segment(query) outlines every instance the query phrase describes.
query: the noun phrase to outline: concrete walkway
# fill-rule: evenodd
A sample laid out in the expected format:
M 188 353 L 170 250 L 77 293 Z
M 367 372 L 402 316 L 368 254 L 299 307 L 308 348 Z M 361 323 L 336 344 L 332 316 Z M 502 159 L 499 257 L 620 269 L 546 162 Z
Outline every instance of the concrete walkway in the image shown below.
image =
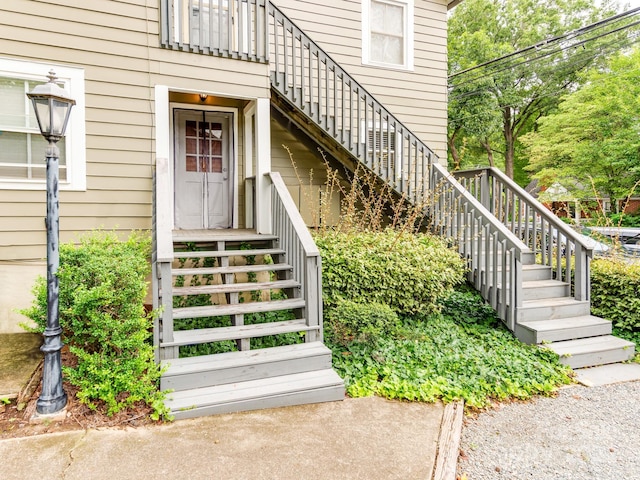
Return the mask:
M 161 478 L 184 479 L 276 479 L 280 480 L 381 479 L 432 479 L 444 409 L 442 404 L 405 403 L 370 397 L 336 402 L 222 415 L 179 421 L 166 425 L 133 429 L 104 429 L 51 434 L 0 441 L 0 476 L 3 480 L 50 479 L 154 479 Z
M 346 479 L 423 479 L 454 480 L 463 407 L 459 404 L 444 405 L 401 402 L 371 397 L 336 402 L 213 416 L 135 429 L 93 429 L 0 440 L 0 480 L 57 479 L 152 479 L 161 478 L 184 479 L 277 479 L 281 480 Z M 41 358 L 39 334 L 0 335 L 0 393 L 9 398 L 15 398 L 32 376 Z

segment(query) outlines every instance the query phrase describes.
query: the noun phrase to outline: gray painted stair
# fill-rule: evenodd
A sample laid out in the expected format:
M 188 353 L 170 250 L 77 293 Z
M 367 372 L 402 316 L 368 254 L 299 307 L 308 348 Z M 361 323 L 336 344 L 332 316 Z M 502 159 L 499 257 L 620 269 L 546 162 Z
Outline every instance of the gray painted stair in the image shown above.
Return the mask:
M 550 279 L 548 280 L 522 281 L 523 297 L 525 301 L 532 300 L 537 300 L 547 298 L 556 298 L 568 296 L 570 293 L 570 284 Z
M 175 331 L 173 335 L 173 341 L 166 341 L 161 343 L 161 347 L 170 347 L 199 344 L 229 340 L 254 338 L 287 333 L 291 333 L 315 330 L 319 330 L 319 326 L 311 326 L 307 325 L 305 319 L 296 319 L 286 321 L 261 323 L 255 324 L 247 324 L 235 326 L 212 328 L 188 330 Z
M 535 264 L 523 264 L 522 271 L 523 281 L 529 281 L 546 280 L 552 278 L 552 271 L 551 267 Z
M 162 362 L 168 367 L 161 380 L 161 389 L 171 389 L 175 391 L 187 390 L 237 382 L 239 378 L 246 381 L 277 376 L 331 368 L 331 351 L 320 342 L 307 343 L 245 351 L 240 351 L 194 357 L 181 358 Z
M 165 271 L 172 281 L 164 283 L 158 290 L 162 296 L 171 297 L 174 305 L 171 309 L 173 320 L 228 316 L 230 326 L 172 331 L 160 337 L 159 346 L 166 353 L 162 364 L 167 367 L 160 380 L 162 390 L 174 390 L 165 402 L 177 419 L 237 411 L 338 400 L 344 399 L 344 382 L 331 368 L 331 351 L 318 340 L 322 338 L 322 325 L 309 324 L 305 314 L 307 307 L 300 282 L 293 279 L 292 266 L 283 262 L 286 252 L 278 247 L 278 237 L 235 231 L 188 232 L 174 232 L 174 257 L 178 260 Z M 181 346 L 233 340 L 238 351 L 182 358 L 178 358 Z M 255 347 L 251 340 L 266 336 L 304 332 L 306 342 L 261 349 Z M 290 310 L 283 318 L 293 318 L 289 320 L 254 323 L 249 315 Z M 252 295 L 260 291 L 281 291 L 289 298 L 271 300 L 271 295 Z M 251 281 L 252 273 L 269 272 L 262 281 Z M 272 256 L 275 263 L 265 264 L 260 257 Z
M 262 290 L 283 289 L 299 288 L 300 284 L 294 280 L 278 280 L 280 281 L 260 282 L 252 282 L 225 284 L 204 285 L 181 287 L 173 287 L 172 292 L 174 296 L 196 295 L 203 294 L 236 293 Z
M 578 301 L 571 297 L 564 297 L 560 298 L 552 298 L 524 301 L 522 303 L 522 307 L 517 310 L 517 322 L 535 321 L 544 320 L 557 319 L 571 317 L 585 316 L 590 314 L 590 302 L 586 301 Z
M 331 368 L 258 379 L 175 392 L 171 393 L 165 403 L 176 419 L 190 418 L 199 416 L 277 407 L 342 400 L 344 396 L 344 385 L 342 380 Z
M 291 265 L 283 264 L 261 264 L 257 265 L 248 265 L 236 266 L 214 267 L 188 268 L 175 268 L 171 270 L 172 276 L 197 275 L 233 274 L 242 273 L 272 271 L 287 271 L 292 269 Z
M 610 321 L 595 316 L 587 315 L 588 316 L 561 318 L 562 319 L 521 322 L 517 324 L 515 333 L 518 339 L 527 344 L 537 344 L 545 342 L 555 342 L 583 338 L 605 335 L 609 335 L 613 329 Z
M 174 252 L 174 258 L 209 258 L 214 257 L 218 258 L 222 257 L 239 256 L 245 256 L 264 255 L 266 254 L 271 255 L 277 255 L 284 254 L 286 251 L 279 249 L 274 249 L 267 248 L 263 249 L 241 250 L 223 250 L 201 251 L 178 251 Z
M 232 315 L 286 310 L 305 307 L 305 300 L 301 298 L 293 298 L 291 299 L 257 302 L 252 302 L 223 305 L 213 305 L 189 307 L 177 308 L 173 309 L 173 313 L 174 319 L 195 318 L 202 317 Z
M 635 345 L 631 342 L 619 338 L 611 335 L 602 336 L 552 343 L 545 346 L 556 352 L 560 357 L 560 362 L 573 368 L 577 368 L 614 363 L 630 360 L 635 356 Z

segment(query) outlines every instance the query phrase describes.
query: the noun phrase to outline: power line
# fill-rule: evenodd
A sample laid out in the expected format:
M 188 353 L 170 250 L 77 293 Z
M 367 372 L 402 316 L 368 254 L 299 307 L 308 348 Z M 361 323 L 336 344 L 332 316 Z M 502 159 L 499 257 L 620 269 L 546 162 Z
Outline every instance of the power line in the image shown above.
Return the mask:
M 566 89 L 558 89 L 552 92 L 545 93 L 540 95 L 536 97 L 538 99 L 561 96 L 560 95 L 566 92 Z M 487 113 L 481 113 L 477 114 L 469 114 L 457 117 L 450 121 L 459 122 L 463 120 L 480 117 L 485 115 Z M 628 74 L 636 69 L 625 69 L 627 70 L 620 71 L 614 74 L 612 73 L 608 74 L 608 78 L 616 78 Z
M 565 63 L 563 67 L 574 67 L 579 64 L 592 61 L 597 56 L 602 56 L 614 51 L 631 46 L 639 39 L 627 37 L 623 39 L 616 39 L 607 43 L 600 45 L 600 49 L 596 52 L 592 52 L 582 56 L 575 60 Z M 452 91 L 470 83 L 474 83 L 485 78 L 494 78 L 496 74 L 547 57 L 547 54 L 527 61 L 512 65 L 508 65 L 500 69 L 495 71 L 458 84 L 452 87 L 450 87 Z M 491 87 L 486 86 L 467 92 L 461 93 L 457 95 L 451 95 L 450 99 L 458 99 L 476 95 L 485 92 L 490 91 Z M 604 34 L 590 40 L 586 40 L 570 47 L 572 49 L 582 45 L 589 41 L 606 36 Z M 636 25 L 640 25 L 640 20 L 626 27 L 620 28 L 628 28 Z M 634 36 L 639 37 L 638 33 Z M 560 53 L 558 51 L 551 53 Z
M 498 74 L 507 70 L 511 70 L 543 59 L 548 57 L 571 49 L 575 49 L 588 43 L 625 30 L 635 26 L 640 25 L 640 20 L 615 29 L 591 38 L 583 40 L 574 44 L 563 47 L 519 62 L 507 64 L 497 69 L 450 86 L 451 91 L 468 84 L 474 83 L 487 78 L 493 78 Z M 586 56 L 578 57 L 587 60 L 592 60 L 597 56 L 602 56 L 610 51 L 605 48 L 612 45 L 618 47 L 628 47 L 637 41 L 640 32 L 636 32 L 632 38 L 618 39 L 603 45 L 599 51 L 591 53 Z M 565 66 L 570 66 L 575 65 L 577 61 L 571 63 L 566 63 Z M 487 90 L 486 88 L 479 90 L 481 91 Z
M 480 64 L 452 74 L 447 77 L 450 79 L 477 69 L 482 68 L 515 56 L 520 55 L 532 50 L 536 50 L 550 45 L 564 39 L 579 36 L 591 30 L 608 24 L 630 15 L 634 15 L 640 11 L 640 7 L 632 9 L 583 27 L 576 29 L 565 34 L 554 37 L 550 39 L 546 39 L 533 45 L 524 48 L 519 50 L 485 62 Z

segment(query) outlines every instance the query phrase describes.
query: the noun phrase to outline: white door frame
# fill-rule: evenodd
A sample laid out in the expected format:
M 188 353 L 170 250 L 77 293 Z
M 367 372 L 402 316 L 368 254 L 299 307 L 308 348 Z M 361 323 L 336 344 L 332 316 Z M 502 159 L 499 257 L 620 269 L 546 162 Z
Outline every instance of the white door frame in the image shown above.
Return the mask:
M 195 96 L 200 93 L 216 96 L 241 100 L 246 100 L 250 102 L 243 113 L 256 116 L 255 144 L 247 148 L 247 143 L 252 141 L 252 137 L 245 136 L 243 141 L 245 157 L 245 165 L 253 160 L 247 156 L 247 151 L 255 151 L 256 169 L 252 174 L 256 176 L 256 198 L 258 207 L 256 213 L 255 226 L 257 233 L 271 234 L 271 209 L 270 182 L 264 175 L 271 170 L 270 115 L 270 98 L 243 97 L 238 95 L 230 96 L 224 93 L 212 91 L 198 91 L 164 85 L 155 85 L 154 91 L 155 123 L 155 157 L 162 159 L 168 159 L 171 185 L 174 185 L 173 141 L 173 120 L 172 109 L 176 107 L 192 109 L 210 109 L 214 111 L 234 111 L 234 132 L 233 145 L 234 153 L 232 179 L 233 177 L 233 228 L 238 228 L 238 177 L 239 173 L 238 162 L 238 139 L 239 135 L 238 126 L 238 109 L 213 106 L 206 106 L 195 103 L 188 104 L 173 102 L 169 103 L 169 92 L 191 93 Z M 171 224 L 175 228 L 173 195 L 169 200 Z M 245 134 L 247 130 L 245 122 Z

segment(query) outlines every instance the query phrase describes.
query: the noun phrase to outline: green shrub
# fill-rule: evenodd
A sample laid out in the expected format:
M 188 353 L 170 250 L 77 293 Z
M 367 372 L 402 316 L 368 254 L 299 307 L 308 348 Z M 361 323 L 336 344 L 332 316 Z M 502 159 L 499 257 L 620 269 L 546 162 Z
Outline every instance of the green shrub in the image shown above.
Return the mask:
M 627 227 L 640 227 L 640 214 L 632 214 L 618 213 L 614 213 L 609 216 L 610 224 L 614 226 Z
M 316 237 L 316 242 L 321 252 L 323 265 L 323 299 L 329 309 L 342 300 L 350 300 L 357 303 L 378 303 L 390 306 L 397 313 L 428 313 L 440 310 L 439 300 L 451 291 L 453 287 L 463 282 L 464 264 L 458 253 L 447 247 L 443 240 L 428 234 L 404 234 L 391 230 L 380 232 L 344 233 L 328 231 Z
M 399 316 L 388 305 L 373 303 L 362 304 L 347 300 L 340 300 L 336 306 L 325 311 L 325 324 L 327 331 L 333 342 L 344 345 L 354 341 L 371 343 L 381 336 L 392 334 L 400 324 Z
M 486 408 L 493 400 L 526 399 L 538 394 L 552 395 L 559 385 L 570 383 L 569 368 L 559 364 L 557 355 L 551 351 L 522 343 L 503 327 L 488 326 L 482 323 L 465 323 L 436 313 L 427 317 L 407 318 L 395 336 L 383 336 L 374 344 L 353 342 L 346 346 L 328 343 L 333 352 L 333 366 L 345 382 L 347 393 L 353 397 L 377 395 L 392 399 L 429 402 L 440 400 L 447 402 L 463 399 L 467 407 Z
M 591 263 L 591 310 L 593 314 L 612 321 L 614 326 L 614 333 L 636 342 L 640 342 L 640 263 L 631 264 L 613 259 L 597 259 Z
M 150 342 L 153 318 L 145 312 L 144 303 L 147 287 L 146 278 L 149 273 L 150 239 L 139 233 L 132 233 L 126 241 L 120 241 L 115 233 L 98 231 L 83 236 L 78 245 L 64 244 L 60 246 L 59 289 L 59 307 L 63 341 L 78 358 L 77 368 L 64 367 L 64 374 L 71 383 L 79 387 L 78 399 L 93 409 L 98 409 L 98 402 L 104 402 L 107 414 L 111 415 L 140 401 L 154 407 L 154 419 L 167 413 L 163 404 L 164 394 L 158 391 L 157 386 L 161 371 L 154 361 L 153 348 Z M 39 278 L 34 288 L 35 301 L 31 307 L 21 312 L 35 322 L 37 331 L 43 331 L 46 325 L 47 291 L 45 278 Z

